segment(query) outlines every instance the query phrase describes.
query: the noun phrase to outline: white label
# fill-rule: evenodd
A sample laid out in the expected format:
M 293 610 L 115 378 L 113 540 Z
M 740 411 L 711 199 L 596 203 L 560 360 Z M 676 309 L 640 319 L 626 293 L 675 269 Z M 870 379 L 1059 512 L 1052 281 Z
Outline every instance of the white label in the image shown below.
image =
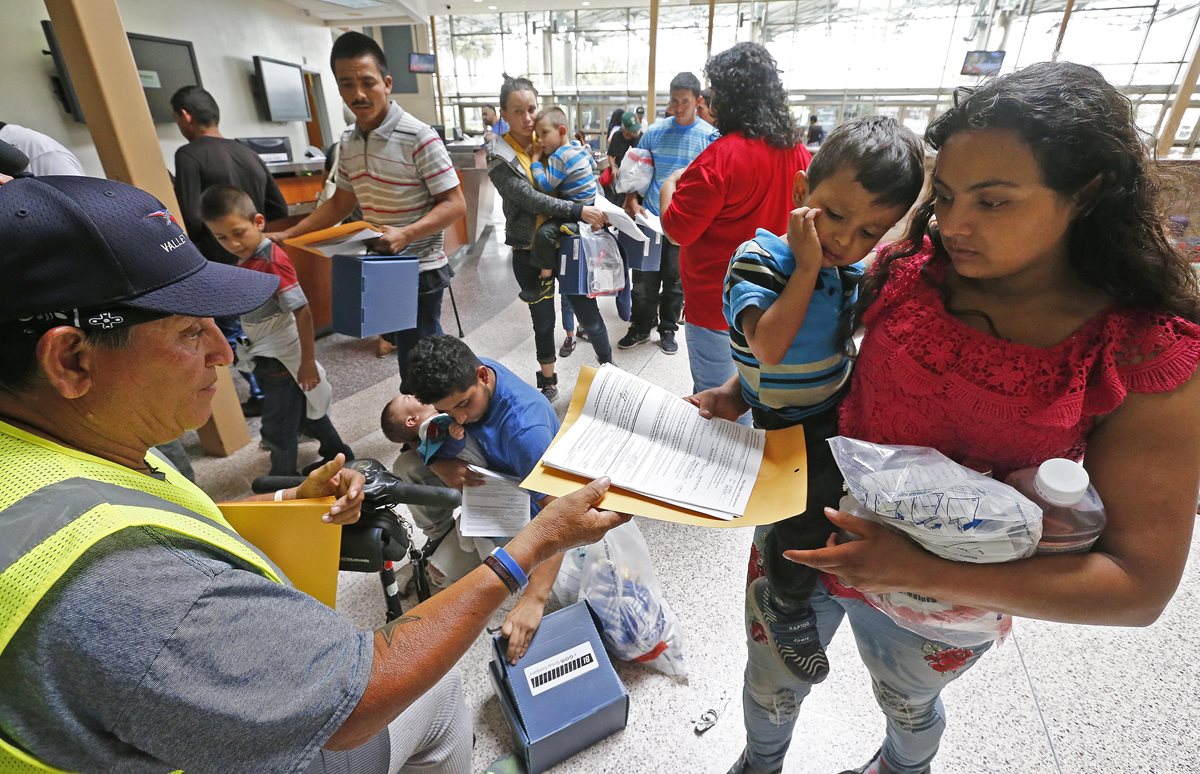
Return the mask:
M 138 70 L 139 77 L 143 88 L 151 88 L 156 89 L 161 88 L 161 80 L 158 72 L 153 70 Z
M 536 696 L 556 686 L 563 684 L 597 668 L 598 664 L 590 642 L 586 642 L 525 668 L 524 672 L 532 695 Z

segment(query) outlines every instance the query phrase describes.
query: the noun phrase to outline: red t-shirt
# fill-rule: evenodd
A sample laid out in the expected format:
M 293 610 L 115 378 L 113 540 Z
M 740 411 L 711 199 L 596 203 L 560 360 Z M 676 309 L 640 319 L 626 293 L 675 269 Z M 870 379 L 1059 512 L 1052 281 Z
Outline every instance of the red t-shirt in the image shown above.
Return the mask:
M 728 327 L 722 311 L 722 289 L 732 255 L 741 244 L 752 238 L 759 227 L 780 235 L 786 232 L 788 216 L 793 208 L 792 195 L 793 180 L 797 171 L 807 169 L 812 156 L 802 144 L 786 149 L 774 148 L 761 139 L 749 139 L 739 132 L 719 137 L 689 165 L 681 178 L 669 208 L 661 215 L 664 228 L 680 246 L 680 271 L 685 300 L 686 323 L 713 330 L 726 331 Z

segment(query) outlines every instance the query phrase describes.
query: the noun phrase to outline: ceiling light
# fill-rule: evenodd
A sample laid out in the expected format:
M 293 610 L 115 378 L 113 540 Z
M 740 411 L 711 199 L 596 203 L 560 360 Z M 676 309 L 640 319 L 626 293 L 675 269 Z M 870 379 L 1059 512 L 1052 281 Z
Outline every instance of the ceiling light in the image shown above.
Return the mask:
M 386 4 L 381 0 L 321 0 L 326 3 L 346 8 L 362 9 L 380 6 Z

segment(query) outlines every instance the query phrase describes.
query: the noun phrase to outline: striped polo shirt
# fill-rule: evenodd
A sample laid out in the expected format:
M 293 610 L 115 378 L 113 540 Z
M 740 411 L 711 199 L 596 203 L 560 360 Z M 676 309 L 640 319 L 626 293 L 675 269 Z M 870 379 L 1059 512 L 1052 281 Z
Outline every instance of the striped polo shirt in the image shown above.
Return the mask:
M 653 214 L 660 215 L 660 194 L 661 186 L 671 174 L 691 163 L 715 138 L 715 131 L 712 125 L 697 117 L 691 125 L 680 126 L 673 117 L 658 121 L 648 128 L 638 144 L 639 148 L 650 151 L 654 164 L 654 177 L 643 200 L 643 206 Z
M 587 205 L 593 204 L 599 191 L 595 172 L 596 165 L 589 150 L 577 141 L 559 147 L 546 160 L 544 165 L 540 162 L 533 163 L 531 169 L 536 186 L 544 193 Z
M 852 366 L 844 342 L 836 340 L 841 314 L 857 299 L 857 279 L 864 271 L 861 263 L 842 268 L 828 267 L 820 269 L 802 326 L 779 365 L 760 364 L 750 348 L 741 325 L 741 313 L 751 306 L 766 310 L 777 300 L 795 270 L 795 260 L 786 239 L 759 228 L 754 238 L 742 244 L 732 257 L 724 288 L 723 310 L 730 329 L 730 343 L 744 398 L 752 408 L 772 413 L 784 421 L 796 422 L 834 407 L 848 385 Z
M 344 132 L 340 144 L 337 186 L 341 189 L 353 192 L 362 210 L 364 220 L 378 225 L 405 226 L 420 220 L 435 206 L 434 196 L 458 187 L 459 180 L 445 145 L 431 127 L 416 119 L 393 102 L 385 119 L 375 130 L 365 134 L 354 124 Z M 410 243 L 404 253 L 419 256 L 421 272 L 446 266 L 443 232 L 439 232 Z

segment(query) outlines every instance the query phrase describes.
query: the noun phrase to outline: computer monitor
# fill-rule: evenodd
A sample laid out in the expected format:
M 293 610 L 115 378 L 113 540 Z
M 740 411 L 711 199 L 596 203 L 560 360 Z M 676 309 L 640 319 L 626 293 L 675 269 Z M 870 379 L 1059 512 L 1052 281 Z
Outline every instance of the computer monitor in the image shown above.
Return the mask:
M 200 75 L 193 44 L 188 41 L 128 33 L 128 40 L 154 123 L 170 123 L 174 121 L 174 113 L 170 103 L 171 98 L 178 89 L 188 85 L 203 86 Z
M 255 69 L 260 94 L 268 119 L 275 122 L 298 121 L 310 121 L 311 116 L 303 71 L 300 65 L 255 55 L 254 59 Z
M 1006 52 L 1002 51 L 970 51 L 966 54 L 960 75 L 987 76 L 996 74 L 1000 71 Z
M 429 74 L 436 73 L 436 55 L 431 53 L 418 53 L 414 52 L 409 54 L 409 66 L 408 68 L 410 73 L 422 73 Z

